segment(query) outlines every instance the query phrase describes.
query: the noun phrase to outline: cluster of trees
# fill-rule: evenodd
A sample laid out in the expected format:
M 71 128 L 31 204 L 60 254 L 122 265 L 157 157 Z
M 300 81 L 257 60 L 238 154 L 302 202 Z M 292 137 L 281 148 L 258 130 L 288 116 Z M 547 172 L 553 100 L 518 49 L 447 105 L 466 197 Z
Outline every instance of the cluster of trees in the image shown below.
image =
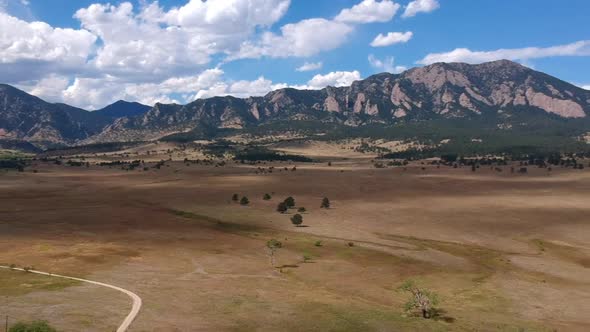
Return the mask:
M 27 163 L 25 160 L 19 159 L 0 159 L 0 169 L 15 169 L 19 171 L 19 172 L 23 172 L 25 167 L 26 167 Z
M 232 195 L 232 201 L 237 202 L 239 201 L 240 205 L 246 206 L 249 205 L 250 202 L 247 196 L 244 196 L 240 198 L 240 197 L 237 193 Z
M 282 161 L 305 162 L 313 162 L 313 160 L 309 158 L 304 156 L 287 154 L 263 149 L 254 149 L 240 152 L 235 155 L 234 160 L 238 160 L 243 163 L 247 162 L 268 161 Z

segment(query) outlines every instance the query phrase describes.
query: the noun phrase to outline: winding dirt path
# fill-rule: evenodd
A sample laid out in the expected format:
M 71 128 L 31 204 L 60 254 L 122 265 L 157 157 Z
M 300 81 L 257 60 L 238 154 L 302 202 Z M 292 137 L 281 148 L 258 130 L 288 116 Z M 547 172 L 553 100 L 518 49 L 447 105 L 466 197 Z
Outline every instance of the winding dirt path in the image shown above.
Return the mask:
M 5 269 L 25 272 L 59 278 L 73 280 L 96 285 L 105 287 L 113 289 L 123 293 L 129 296 L 133 301 L 132 309 L 117 329 L 116 332 L 126 332 L 136 317 L 138 315 L 142 305 L 142 300 L 139 296 L 132 292 L 128 290 L 112 285 L 108 284 L 85 279 L 78 278 L 66 276 L 44 272 L 33 270 L 26 271 L 21 268 L 12 268 L 8 266 L 4 266 L 0 265 L 0 268 Z

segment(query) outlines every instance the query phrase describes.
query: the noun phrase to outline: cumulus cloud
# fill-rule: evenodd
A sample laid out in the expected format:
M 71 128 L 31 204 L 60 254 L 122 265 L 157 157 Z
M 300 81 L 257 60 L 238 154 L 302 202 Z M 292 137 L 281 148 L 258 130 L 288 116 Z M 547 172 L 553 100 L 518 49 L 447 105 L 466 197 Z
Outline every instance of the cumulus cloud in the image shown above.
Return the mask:
M 27 22 L 4 13 L 0 12 L 0 67 L 3 73 L 7 73 L 10 80 L 12 75 L 16 76 L 23 74 L 22 80 L 31 79 L 35 74 L 44 75 L 49 73 L 37 71 L 32 74 L 30 66 L 37 67 L 34 69 L 45 68 L 50 69 L 53 73 L 66 71 L 83 66 L 93 49 L 97 37 L 85 30 L 54 28 L 43 22 Z
M 336 87 L 349 86 L 355 81 L 360 80 L 361 78 L 360 72 L 355 70 L 356 71 L 339 71 L 331 72 L 327 74 L 323 75 L 319 74 L 314 76 L 307 84 L 307 87 L 311 89 L 321 89 L 327 86 L 332 86 Z
M 300 72 L 313 71 L 318 70 L 322 68 L 323 64 L 322 62 L 313 63 L 307 62 L 304 63 L 304 64 L 296 69 L 296 71 Z
M 350 8 L 343 9 L 335 19 L 336 21 L 350 23 L 362 23 L 385 22 L 390 21 L 395 16 L 401 5 L 389 0 L 378 1 L 374 0 L 363 0 L 362 2 Z
M 395 60 L 393 56 L 388 56 L 381 60 L 377 58 L 371 53 L 368 57 L 369 64 L 375 69 L 382 72 L 386 72 L 398 74 L 408 69 L 404 66 L 399 66 L 394 65 Z
M 449 52 L 429 54 L 416 63 L 426 65 L 438 62 L 456 62 L 479 63 L 503 59 L 512 60 L 521 60 L 525 61 L 531 59 L 560 56 L 590 56 L 590 40 L 584 40 L 568 44 L 542 48 L 538 47 L 531 47 L 515 49 L 501 49 L 490 51 L 475 51 L 465 48 L 458 48 Z
M 308 57 L 326 51 L 336 49 L 346 42 L 348 37 L 355 30 L 355 24 L 361 24 L 390 21 L 394 17 L 400 6 L 391 0 L 365 0 L 350 8 L 343 9 L 334 19 L 316 18 L 306 19 L 298 22 L 286 24 L 280 28 L 280 33 L 266 32 L 256 41 L 247 41 L 243 42 L 238 52 L 234 52 L 228 57 L 227 61 L 239 59 L 269 57 L 275 58 L 288 57 Z
M 314 55 L 324 51 L 332 50 L 342 45 L 346 40 L 349 34 L 353 31 L 352 27 L 346 24 L 321 18 L 313 18 L 285 25 L 280 29 L 282 33 L 278 34 L 270 32 L 264 33 L 258 42 L 246 42 L 242 44 L 240 51 L 228 58 L 230 60 L 242 58 L 258 58 L 265 56 L 278 58 L 283 57 L 305 57 Z
M 373 47 L 383 47 L 388 46 L 399 43 L 405 43 L 409 41 L 413 37 L 413 33 L 411 31 L 403 32 L 390 32 L 385 35 L 381 34 L 377 35 L 370 45 Z
M 149 77 L 160 78 L 192 70 L 210 62 L 211 56 L 220 53 L 226 53 L 236 49 L 240 44 L 254 34 L 257 27 L 266 27 L 271 25 L 285 14 L 290 4 L 290 0 L 237 0 L 233 1 L 213 0 L 204 2 L 200 0 L 191 0 L 184 6 L 166 11 L 156 2 L 144 6 L 136 13 L 132 4 L 128 2 L 124 2 L 117 6 L 108 4 L 95 4 L 77 11 L 75 15 L 84 28 L 99 36 L 104 46 L 98 50 L 96 58 L 92 62 L 101 72 L 116 75 L 139 75 L 145 78 Z
M 119 99 L 135 100 L 148 104 L 159 102 L 187 103 L 198 97 L 222 95 L 246 96 L 263 94 L 288 85 L 274 82 L 262 76 L 252 81 L 233 81 L 225 79 L 223 70 L 219 68 L 206 69 L 214 59 L 221 59 L 223 63 L 242 58 L 281 57 L 307 57 L 337 48 L 347 41 L 357 24 L 389 21 L 394 17 L 400 6 L 391 0 L 363 0 L 353 7 L 342 10 L 334 19 L 312 18 L 283 25 L 277 30 L 270 28 L 286 14 L 292 0 L 185 0 L 182 6 L 167 8 L 152 0 L 141 0 L 136 7 L 130 1 L 94 3 L 75 12 L 74 16 L 80 23 L 80 27 L 75 29 L 54 27 L 44 22 L 27 22 L 2 11 L 5 0 L 0 0 L 0 70 L 4 82 L 17 85 L 27 91 L 52 101 L 63 102 L 88 109 L 97 109 Z M 358 71 L 318 74 L 302 87 L 317 89 L 327 85 L 342 86 L 361 78 Z M 303 63 L 299 71 L 319 70 L 322 63 Z
M 23 84 L 18 87 L 53 102 L 64 102 L 68 104 L 90 110 L 99 109 L 120 99 L 138 101 L 147 105 L 153 105 L 157 103 L 178 103 L 183 104 L 191 102 L 196 99 L 231 95 L 237 97 L 262 96 L 273 90 L 287 87 L 287 84 L 280 83 L 276 84 L 262 76 L 252 81 L 243 80 L 235 81 L 227 81 L 224 77 L 224 71 L 219 68 L 212 68 L 203 71 L 196 75 L 169 78 L 160 82 L 150 83 L 139 83 L 127 82 L 119 78 L 108 76 L 93 78 L 76 78 L 71 84 L 66 77 L 52 76 L 40 81 L 36 84 L 31 85 Z
M 62 100 L 68 104 L 89 109 L 97 109 L 120 99 L 137 101 L 151 106 L 157 102 L 164 103 L 187 103 L 193 100 L 193 96 L 200 91 L 222 83 L 224 72 L 218 68 L 211 68 L 203 71 L 196 75 L 169 78 L 160 82 L 150 83 L 138 83 L 128 82 L 120 78 L 109 76 L 94 78 L 78 78 L 69 86 L 65 89 L 62 95 Z M 173 95 L 181 97 L 170 97 Z
M 428 13 L 434 11 L 440 7 L 438 0 L 416 0 L 410 2 L 406 7 L 404 12 L 401 16 L 405 18 L 412 17 L 419 13 Z
M 254 96 L 262 96 L 274 90 L 287 87 L 287 84 L 273 84 L 273 82 L 262 76 L 253 81 L 242 80 L 231 83 L 220 82 L 208 89 L 201 90 L 195 95 L 195 99 L 212 97 L 215 96 L 223 96 L 230 95 L 236 97 L 242 97 L 242 98 Z

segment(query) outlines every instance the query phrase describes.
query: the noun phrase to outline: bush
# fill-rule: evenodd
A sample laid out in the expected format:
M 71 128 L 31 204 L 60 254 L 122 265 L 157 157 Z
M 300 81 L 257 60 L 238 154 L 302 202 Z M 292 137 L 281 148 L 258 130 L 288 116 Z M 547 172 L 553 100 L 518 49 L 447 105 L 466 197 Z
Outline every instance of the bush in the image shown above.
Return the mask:
M 305 213 L 306 212 L 306 208 L 304 207 L 300 207 L 298 210 L 299 213 Z
M 239 196 L 236 192 L 236 194 L 233 194 L 232 199 L 232 201 L 237 202 L 239 200 Z
M 432 318 L 433 314 L 436 310 L 434 307 L 438 304 L 439 300 L 437 294 L 428 290 L 418 287 L 414 281 L 408 280 L 399 288 L 402 290 L 411 293 L 412 295 L 408 302 L 405 305 L 405 310 L 409 312 L 416 309 L 420 311 L 423 318 L 427 319 Z
M 19 322 L 12 326 L 9 330 L 9 332 L 57 332 L 57 330 L 49 325 L 44 321 L 34 321 L 30 323 Z
M 272 198 L 270 194 L 266 193 L 265 193 L 263 197 L 264 200 L 270 200 Z
M 330 202 L 328 198 L 326 197 L 324 197 L 321 204 L 321 208 L 330 208 Z
M 249 199 L 245 196 L 241 198 L 240 203 L 242 205 L 248 205 L 249 203 Z
M 302 215 L 298 214 L 296 214 L 292 216 L 291 219 L 292 224 L 298 227 L 303 223 L 303 219 Z

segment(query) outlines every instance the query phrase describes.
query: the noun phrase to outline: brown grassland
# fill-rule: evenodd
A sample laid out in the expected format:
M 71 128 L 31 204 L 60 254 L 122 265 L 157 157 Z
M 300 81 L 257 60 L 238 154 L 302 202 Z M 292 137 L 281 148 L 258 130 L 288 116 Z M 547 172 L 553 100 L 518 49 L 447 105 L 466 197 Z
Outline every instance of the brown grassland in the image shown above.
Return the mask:
M 590 171 L 556 168 L 551 171 L 529 167 L 529 174 L 514 174 L 483 167 L 474 172 L 468 167 L 456 168 L 415 165 L 377 170 L 365 156 L 347 153 L 348 159 L 310 164 L 276 163 L 273 173 L 255 174 L 257 166 L 231 163 L 221 167 L 170 161 L 160 169 L 125 171 L 115 167 L 69 167 L 37 162 L 25 172 L 0 171 L 0 262 L 111 283 L 133 291 L 143 298 L 144 306 L 130 331 L 590 331 Z M 61 331 L 112 331 L 127 314 L 131 303 L 125 296 L 109 289 L 19 272 L 0 270 L 0 315 L 15 320 L 45 319 Z M 423 319 L 403 310 L 408 295 L 397 288 L 409 278 L 440 295 L 439 313 L 432 319 Z M 278 202 L 292 195 L 298 207 L 305 206 L 304 227 L 294 227 L 289 220 L 296 210 L 281 214 L 275 211 Z M 276 255 L 278 268 L 271 267 L 264 243 L 274 237 L 284 243 Z M 234 193 L 248 197 L 251 203 L 244 207 L 230 199 Z M 322 197 L 330 197 L 332 208 L 319 209 Z M 262 200 L 265 193 L 273 194 L 271 200 Z M 303 263 L 304 254 L 312 259 Z

